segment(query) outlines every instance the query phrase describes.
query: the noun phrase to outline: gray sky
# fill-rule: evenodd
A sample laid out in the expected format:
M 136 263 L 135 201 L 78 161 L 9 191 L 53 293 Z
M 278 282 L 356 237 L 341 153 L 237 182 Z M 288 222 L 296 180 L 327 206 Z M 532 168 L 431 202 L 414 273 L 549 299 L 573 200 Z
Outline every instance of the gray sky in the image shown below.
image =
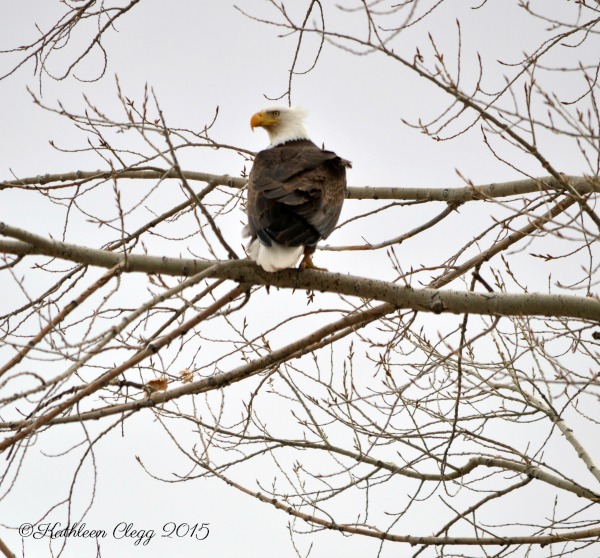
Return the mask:
M 74 113 L 84 109 L 83 95 L 108 115 L 124 118 L 116 96 L 115 75 L 125 95 L 140 102 L 146 83 L 153 89 L 170 126 L 198 129 L 212 120 L 217 106 L 220 112 L 210 135 L 219 142 L 257 151 L 267 146 L 267 136 L 261 129 L 252 134 L 248 119 L 257 110 L 275 103 L 265 99 L 284 93 L 296 44 L 295 37 L 279 38 L 283 30 L 248 19 L 228 1 L 184 0 L 171 4 L 160 0 L 142 0 L 103 41 L 109 60 L 103 79 L 89 84 L 72 76 L 57 82 L 45 76 L 41 84 L 42 102 L 56 108 L 58 101 Z M 313 72 L 293 78 L 293 102 L 309 110 L 307 127 L 314 140 L 353 162 L 350 185 L 457 187 L 465 184 L 456 171 L 477 185 L 521 178 L 514 169 L 498 161 L 485 146 L 477 126 L 453 141 L 438 142 L 402 123 L 435 117 L 445 98 L 427 82 L 380 55 L 357 56 L 327 43 Z M 115 431 L 98 445 L 95 457 L 98 471 L 93 505 L 85 520 L 89 528 L 110 530 L 120 522 L 133 523 L 136 529 L 153 529 L 159 534 L 146 547 L 110 537 L 103 541 L 102 556 L 155 557 L 167 553 L 184 556 L 294 556 L 286 526 L 289 517 L 215 480 L 190 483 L 160 483 L 144 473 L 134 456 L 139 456 L 152 475 L 168 477 L 185 469 L 185 460 L 175 453 L 160 424 L 144 411 L 127 422 L 124 437 Z M 538 45 L 543 23 L 531 24 L 513 4 L 489 1 L 481 10 L 470 9 L 479 2 L 443 2 L 425 26 L 418 25 L 401 34 L 394 44 L 404 53 L 427 49 L 429 31 L 449 57 L 456 55 L 457 33 L 455 18 L 461 19 L 463 82 L 474 84 L 477 78 L 476 51 L 484 60 L 486 86 L 499 88 L 508 69 L 496 60 L 518 61 L 521 53 Z M 51 147 L 49 141 L 66 150 L 85 148 L 86 136 L 64 118 L 35 106 L 25 87 L 41 95 L 31 62 L 0 83 L 0 168 L 3 178 L 106 168 L 95 154 L 59 152 Z M 49 505 L 65 497 L 76 463 L 46 455 L 68 448 L 69 433 L 81 437 L 81 426 L 72 426 L 46 434 L 29 452 L 19 476 L 20 487 L 0 503 L 0 524 L 35 523 Z M 35 23 L 46 30 L 63 10 L 58 2 L 30 0 L 0 4 L 0 49 L 12 48 L 36 37 Z M 1 191 L 0 220 L 45 235 L 62 235 L 65 209 L 19 191 Z M 438 237 L 424 235 L 424 243 L 405 243 L 396 250 L 405 270 L 438 261 L 436 238 L 458 245 L 470 236 L 464 225 L 479 218 L 477 208 L 463 207 L 457 215 L 440 226 Z M 434 215 L 439 208 L 399 209 L 394 222 L 384 220 L 368 232 L 352 225 L 334 233 L 327 243 L 339 245 L 383 240 L 394 225 L 407 231 Z M 313 558 L 332 556 L 376 556 L 378 542 L 326 532 L 296 540 L 303 554 L 314 541 Z M 222 150 L 194 149 L 180 156 L 184 169 L 238 176 L 245 163 L 239 155 Z M 333 270 L 380 278 L 386 255 L 366 253 L 357 261 L 344 253 L 332 256 Z M 576 153 L 548 136 L 540 137 L 540 146 L 562 172 L 579 174 L 585 170 Z M 205 541 L 159 538 L 161 527 L 169 522 L 210 523 L 210 535 Z M 364 36 L 364 23 L 356 16 L 336 10 L 334 1 L 323 1 L 328 26 Z M 67 241 L 100 246 L 106 238 L 78 217 L 67 232 Z M 89 26 L 49 62 L 58 74 L 93 30 Z M 102 64 L 100 53 L 95 50 L 74 72 L 82 80 L 94 78 Z M 498 150 L 535 177 L 545 173 L 539 165 L 502 146 Z M 84 509 L 92 476 L 90 469 L 81 471 L 74 501 Z M 267 1 L 239 1 L 244 10 L 259 17 L 275 17 Z M 310 66 L 319 41 L 308 35 L 297 66 L 301 71 Z M 63 557 L 94 556 L 89 541 L 73 540 Z M 47 541 L 26 540 L 25 556 L 42 555 Z M 19 555 L 21 538 L 13 531 L 2 530 L 2 539 Z M 89 197 L 89 208 L 110 212 L 113 200 Z M 285 312 L 283 296 L 273 293 L 273 315 Z M 348 201 L 341 221 L 355 213 L 359 202 Z M 231 227 L 241 226 L 244 216 L 240 209 L 230 217 Z M 400 556 L 404 551 L 388 544 L 383 556 Z M 0 70 L 6 70 L 14 56 L 0 57 Z M 290 10 L 303 10 L 307 2 L 287 3 Z M 275 419 L 286 416 L 284 406 L 273 410 Z M 177 435 L 193 444 L 191 433 L 181 431 Z M 405 494 L 390 494 L 385 499 L 405 498 Z M 102 423 L 88 428 L 100 433 Z M 538 283 L 542 289 L 547 277 L 540 276 Z M 558 10 L 561 2 L 547 0 Z M 250 465 L 246 474 L 253 479 Z

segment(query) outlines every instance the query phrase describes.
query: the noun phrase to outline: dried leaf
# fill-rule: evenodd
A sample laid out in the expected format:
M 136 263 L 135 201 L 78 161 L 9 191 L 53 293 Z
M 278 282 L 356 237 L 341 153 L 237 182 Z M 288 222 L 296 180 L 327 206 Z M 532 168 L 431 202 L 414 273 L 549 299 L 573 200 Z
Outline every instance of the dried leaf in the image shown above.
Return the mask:
M 168 385 L 168 379 L 163 377 L 164 378 L 150 380 L 146 384 L 147 387 L 154 391 L 163 391 L 167 389 Z
M 186 369 L 182 371 L 181 370 L 180 376 L 182 383 L 189 383 L 192 381 L 193 377 L 193 372 L 187 369 Z

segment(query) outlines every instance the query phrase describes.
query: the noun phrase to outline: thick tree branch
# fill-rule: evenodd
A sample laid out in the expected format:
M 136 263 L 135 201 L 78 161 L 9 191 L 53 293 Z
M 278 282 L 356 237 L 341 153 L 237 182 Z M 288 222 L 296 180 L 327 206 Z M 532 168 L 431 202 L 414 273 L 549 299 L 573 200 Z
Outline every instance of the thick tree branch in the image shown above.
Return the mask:
M 10 551 L 10 550 L 2 540 L 1 538 L 0 540 L 0 552 L 2 552 L 6 558 L 16 558 L 16 555 Z
M 562 182 L 550 176 L 537 178 L 454 188 L 357 186 L 347 187 L 347 199 L 441 201 L 451 203 L 461 203 L 471 201 L 518 196 L 536 192 L 552 190 L 563 190 Z M 0 190 L 10 188 L 20 188 L 37 190 L 40 185 L 49 188 L 62 188 L 75 186 L 91 180 L 124 179 L 177 179 L 181 176 L 175 169 L 141 168 L 141 169 L 81 171 L 55 174 L 48 174 L 0 182 Z M 240 189 L 247 183 L 245 178 L 182 170 L 181 174 L 188 180 L 205 182 Z M 578 194 L 600 193 L 600 177 L 570 176 L 563 176 Z
M 396 307 L 436 313 L 473 314 L 509 316 L 535 315 L 540 316 L 585 319 L 600 322 L 600 301 L 594 298 L 569 295 L 530 293 L 521 294 L 483 293 L 431 289 L 416 289 L 370 278 L 308 270 L 286 270 L 276 273 L 268 273 L 247 260 L 231 261 L 229 266 L 219 265 L 210 277 L 227 279 L 251 285 L 269 285 L 285 288 L 330 292 L 386 302 Z M 122 264 L 124 272 L 138 272 L 176 276 L 194 275 L 222 262 L 129 254 L 125 261 L 121 254 L 69 244 L 45 238 L 0 222 L 0 235 L 8 236 L 19 239 L 21 243 L 0 241 L 0 251 L 17 255 L 36 254 L 45 255 L 82 264 L 110 268 Z
M 149 168 L 145 167 L 140 169 L 113 170 L 79 171 L 54 174 L 48 174 L 31 177 L 0 182 L 0 190 L 8 188 L 20 188 L 36 190 L 41 186 L 57 183 L 68 183 L 52 186 L 62 188 L 76 186 L 92 180 L 125 179 L 153 180 L 158 179 L 178 179 L 180 174 L 174 169 L 164 169 L 153 167 Z M 246 179 L 224 175 L 217 175 L 206 173 L 190 171 L 182 171 L 188 180 L 206 182 L 236 188 L 242 188 L 246 183 Z

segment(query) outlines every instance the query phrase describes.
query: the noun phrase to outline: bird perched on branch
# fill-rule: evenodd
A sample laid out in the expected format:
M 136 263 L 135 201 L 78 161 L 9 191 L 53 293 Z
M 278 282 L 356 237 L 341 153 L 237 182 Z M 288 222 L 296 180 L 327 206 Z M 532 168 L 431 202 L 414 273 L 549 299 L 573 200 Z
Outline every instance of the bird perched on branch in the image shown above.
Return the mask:
M 346 185 L 346 169 L 352 165 L 334 153 L 317 147 L 310 139 L 304 125 L 305 112 L 297 107 L 272 107 L 254 114 L 251 119 L 251 128 L 261 127 L 268 131 L 270 146 L 256 155 L 249 177 L 247 205 L 248 223 L 244 233 L 251 238 L 249 246 L 249 256 L 266 271 L 271 272 L 295 266 L 302 255 L 301 269 L 319 269 L 312 262 L 311 256 L 319 240 L 327 238 L 336 226 L 345 197 Z

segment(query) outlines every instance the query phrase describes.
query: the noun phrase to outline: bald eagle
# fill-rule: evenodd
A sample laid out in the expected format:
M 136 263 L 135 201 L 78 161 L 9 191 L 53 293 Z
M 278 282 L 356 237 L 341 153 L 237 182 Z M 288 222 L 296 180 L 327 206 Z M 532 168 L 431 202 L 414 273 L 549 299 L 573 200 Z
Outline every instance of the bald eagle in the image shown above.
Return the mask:
M 244 231 L 250 237 L 249 256 L 266 271 L 271 272 L 295 266 L 303 253 L 301 268 L 319 269 L 312 262 L 311 255 L 320 239 L 327 238 L 336 226 L 345 196 L 346 186 L 346 168 L 351 166 L 349 162 L 337 156 L 334 152 L 321 149 L 310 140 L 304 125 L 305 112 L 301 108 L 273 107 L 254 114 L 251 119 L 251 128 L 263 127 L 269 135 L 270 143 L 268 148 L 258 153 L 249 176 L 247 204 L 248 225 Z

